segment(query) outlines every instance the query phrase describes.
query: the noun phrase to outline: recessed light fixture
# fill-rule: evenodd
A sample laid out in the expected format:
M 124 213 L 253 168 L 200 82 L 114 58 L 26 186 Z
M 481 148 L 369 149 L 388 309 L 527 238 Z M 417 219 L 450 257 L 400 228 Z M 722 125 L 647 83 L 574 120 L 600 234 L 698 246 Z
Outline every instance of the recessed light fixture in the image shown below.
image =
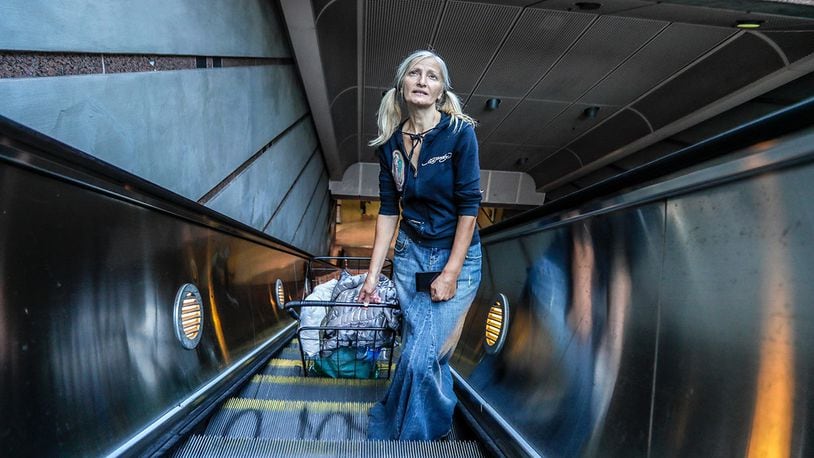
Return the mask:
M 737 20 L 735 24 L 735 28 L 748 29 L 755 29 L 760 28 L 765 21 L 761 20 Z
M 595 119 L 597 116 L 598 112 L 600 108 L 596 106 L 592 106 L 585 109 L 582 114 L 585 119 Z
M 486 105 L 485 107 L 487 111 L 492 111 L 496 110 L 499 106 L 501 102 L 501 99 L 497 98 L 491 98 L 486 101 Z
M 576 1 L 575 6 L 581 10 L 595 10 L 601 8 L 602 4 L 597 2 L 577 2 Z

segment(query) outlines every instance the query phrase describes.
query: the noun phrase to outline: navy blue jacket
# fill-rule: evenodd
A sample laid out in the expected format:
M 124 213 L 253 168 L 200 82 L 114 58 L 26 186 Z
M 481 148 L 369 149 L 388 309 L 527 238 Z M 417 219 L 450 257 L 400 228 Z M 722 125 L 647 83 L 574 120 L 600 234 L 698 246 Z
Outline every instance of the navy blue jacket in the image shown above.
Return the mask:
M 405 149 L 401 127 L 378 150 L 380 165 L 380 215 L 399 215 L 399 203 L 403 212 L 400 227 L 414 242 L 431 247 L 451 248 L 453 242 L 459 214 L 477 217 L 481 200 L 480 175 L 477 140 L 472 126 L 461 121 L 457 132 L 453 132 L 449 115 L 443 113 L 438 125 L 424 136 L 418 161 L 418 169 L 414 169 L 408 159 L 409 149 Z M 472 245 L 480 241 L 476 227 L 472 240 Z

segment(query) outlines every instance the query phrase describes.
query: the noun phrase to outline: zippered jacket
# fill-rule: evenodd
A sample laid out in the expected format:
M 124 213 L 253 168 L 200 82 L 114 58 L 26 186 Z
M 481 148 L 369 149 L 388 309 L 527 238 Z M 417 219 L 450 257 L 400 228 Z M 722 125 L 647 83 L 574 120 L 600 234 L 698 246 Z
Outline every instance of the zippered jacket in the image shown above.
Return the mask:
M 379 183 L 380 187 L 381 215 L 398 215 L 400 206 L 402 217 L 400 227 L 415 243 L 432 247 L 451 248 L 457 225 L 458 216 L 477 216 L 481 200 L 478 147 L 474 129 L 471 125 L 461 122 L 457 131 L 453 131 L 450 115 L 443 113 L 436 127 L 425 135 L 421 145 L 417 169 L 409 161 L 410 146 L 404 146 L 401 126 L 386 143 L 378 148 L 380 167 Z M 471 244 L 480 242 L 477 229 L 475 229 Z

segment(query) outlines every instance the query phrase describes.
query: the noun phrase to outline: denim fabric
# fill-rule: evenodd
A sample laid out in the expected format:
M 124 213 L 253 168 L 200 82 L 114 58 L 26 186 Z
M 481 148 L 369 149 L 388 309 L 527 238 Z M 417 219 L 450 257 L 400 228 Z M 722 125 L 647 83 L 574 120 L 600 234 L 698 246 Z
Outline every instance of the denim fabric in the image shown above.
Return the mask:
M 450 301 L 432 302 L 429 293 L 415 293 L 415 272 L 442 270 L 449 257 L 450 249 L 421 246 L 413 241 L 401 230 L 396 241 L 394 263 L 394 279 L 403 315 L 402 339 L 403 345 L 401 356 L 384 399 L 372 408 L 369 415 L 368 438 L 375 440 L 434 440 L 444 437 L 450 430 L 454 408 L 457 403 L 448 362 L 461 333 L 466 313 L 476 295 L 481 277 L 481 248 L 479 242 L 470 246 L 458 280 L 456 294 Z

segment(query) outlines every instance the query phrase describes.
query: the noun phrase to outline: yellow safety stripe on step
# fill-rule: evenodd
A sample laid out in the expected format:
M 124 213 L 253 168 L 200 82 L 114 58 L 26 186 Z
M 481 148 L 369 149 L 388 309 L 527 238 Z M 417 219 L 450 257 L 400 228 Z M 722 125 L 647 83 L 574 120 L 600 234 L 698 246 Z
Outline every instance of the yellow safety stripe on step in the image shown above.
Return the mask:
M 302 366 L 302 362 L 300 360 L 290 359 L 271 359 L 268 364 L 268 366 L 279 367 L 295 367 L 299 368 Z M 376 364 L 381 371 L 382 369 L 386 370 L 388 366 L 388 361 L 377 361 Z M 392 365 L 394 371 L 397 365 L 394 361 Z
M 251 381 L 254 383 L 293 384 L 300 385 L 336 385 L 352 387 L 358 387 L 382 385 L 386 384 L 389 380 L 379 379 L 338 379 L 318 377 L 283 376 L 273 375 L 259 374 L 254 376 Z
M 301 360 L 277 359 L 272 359 L 268 364 L 268 366 L 279 367 L 301 367 Z
M 245 398 L 231 398 L 224 405 L 224 409 L 251 410 L 280 411 L 296 411 L 306 409 L 313 412 L 324 412 L 365 414 L 375 404 L 372 402 L 341 402 L 319 401 L 299 401 L 269 400 Z

